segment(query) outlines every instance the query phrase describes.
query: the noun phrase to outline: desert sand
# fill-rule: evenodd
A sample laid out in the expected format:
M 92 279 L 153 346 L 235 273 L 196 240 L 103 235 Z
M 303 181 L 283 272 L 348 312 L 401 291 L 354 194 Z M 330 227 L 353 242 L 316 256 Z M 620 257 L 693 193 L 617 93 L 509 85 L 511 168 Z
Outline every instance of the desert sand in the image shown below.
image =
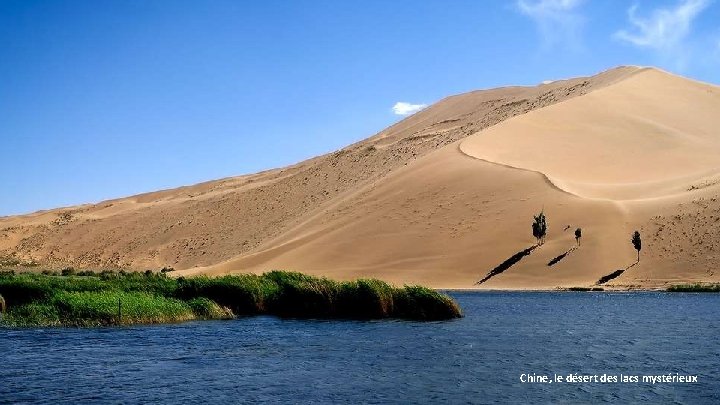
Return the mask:
M 510 87 L 479 91 L 448 97 L 363 141 L 334 152 L 281 169 L 92 204 L 0 218 L 0 257 L 39 262 L 46 266 L 88 268 L 123 267 L 135 269 L 174 267 L 178 275 L 294 270 L 341 279 L 376 277 L 397 284 L 424 284 L 438 288 L 539 289 L 592 285 L 601 277 L 621 268 L 627 271 L 606 285 L 612 288 L 658 288 L 682 282 L 720 281 L 715 269 L 720 249 L 720 88 L 651 68 L 619 67 L 591 77 L 549 82 L 535 87 Z M 532 215 L 544 210 L 549 226 L 546 243 L 500 274 L 477 286 L 476 282 L 513 254 L 536 244 L 531 232 Z M 644 238 L 641 259 L 638 264 L 629 236 L 637 228 Z M 583 228 L 582 244 L 575 249 L 574 229 Z M 548 262 L 569 250 L 569 254 L 550 267 Z

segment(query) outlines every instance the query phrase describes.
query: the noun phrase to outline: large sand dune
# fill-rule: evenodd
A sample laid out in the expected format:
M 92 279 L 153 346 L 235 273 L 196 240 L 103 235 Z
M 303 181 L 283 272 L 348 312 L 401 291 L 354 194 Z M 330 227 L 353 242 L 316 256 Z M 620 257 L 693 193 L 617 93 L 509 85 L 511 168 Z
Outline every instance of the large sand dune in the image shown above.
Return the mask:
M 685 192 L 693 183 L 720 175 L 720 135 L 718 131 L 720 120 L 720 88 L 694 82 L 654 69 L 642 69 L 621 82 L 576 99 L 526 114 L 477 134 L 462 143 L 460 148 L 468 155 L 511 166 L 541 172 L 562 189 L 582 197 L 621 200 L 650 198 Z
M 628 271 L 608 284 L 618 287 L 656 287 L 683 281 L 719 281 L 714 269 L 720 247 L 720 188 L 720 89 L 653 69 L 622 67 L 591 77 L 554 82 L 536 87 L 512 87 L 480 91 L 449 97 L 364 141 L 287 168 L 94 204 L 0 219 L 0 255 L 57 266 L 142 268 L 173 266 L 179 274 L 253 272 L 283 268 L 339 278 L 378 277 L 396 283 L 422 283 L 437 287 L 470 288 L 547 288 L 588 285 L 619 268 Z M 503 272 L 479 286 L 474 284 L 504 260 L 535 243 L 530 231 L 532 215 L 543 209 L 550 224 L 547 242 Z M 644 241 L 641 262 L 636 265 L 629 234 L 640 228 Z M 574 249 L 574 228 L 583 227 L 582 245 Z M 567 255 L 550 267 L 547 263 L 567 251 Z

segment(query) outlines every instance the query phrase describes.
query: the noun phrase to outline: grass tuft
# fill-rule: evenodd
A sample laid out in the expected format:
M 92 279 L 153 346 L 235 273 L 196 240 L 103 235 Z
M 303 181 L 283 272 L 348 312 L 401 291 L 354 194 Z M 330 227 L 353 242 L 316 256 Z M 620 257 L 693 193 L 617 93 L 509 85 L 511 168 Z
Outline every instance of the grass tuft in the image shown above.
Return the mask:
M 263 277 L 250 274 L 244 274 L 235 276 L 226 276 L 214 278 L 203 276 L 188 278 L 178 278 L 177 283 L 176 296 L 181 299 L 186 300 L 202 297 L 207 297 L 222 306 L 230 308 L 236 315 L 253 315 L 264 311 L 266 297 L 273 294 L 278 287 Z
M 396 306 L 396 316 L 400 318 L 416 320 L 431 321 L 442 320 L 462 317 L 461 311 L 456 302 L 446 295 L 422 286 L 407 286 L 403 289 L 394 290 L 393 299 Z
M 395 305 L 393 297 L 393 288 L 386 283 L 379 280 L 367 279 L 363 279 L 355 281 L 347 282 L 342 284 L 339 289 L 338 300 L 338 312 L 344 316 L 349 318 L 366 319 L 378 319 L 391 317 L 395 312 Z
M 316 278 L 299 273 L 274 271 L 263 276 L 276 284 L 278 288 L 268 297 L 268 312 L 283 317 L 316 318 L 328 318 L 336 316 L 335 304 L 338 293 L 338 283 L 324 278 Z
M 37 303 L 31 303 L 9 308 L 5 314 L 0 318 L 0 325 L 19 327 L 44 326 L 61 326 L 59 314 L 56 307 L 48 303 L 39 302 Z
M 143 292 L 128 292 L 108 291 L 98 292 L 83 291 L 79 292 L 62 292 L 56 295 L 52 302 L 58 310 L 63 324 L 74 326 L 101 326 L 106 325 L 129 324 L 172 323 L 195 319 L 195 315 L 189 304 L 179 300 L 155 295 Z
M 213 319 L 230 319 L 234 318 L 233 312 L 228 308 L 222 307 L 215 302 L 205 297 L 198 298 L 195 298 L 189 301 L 188 304 L 197 318 L 206 320 Z

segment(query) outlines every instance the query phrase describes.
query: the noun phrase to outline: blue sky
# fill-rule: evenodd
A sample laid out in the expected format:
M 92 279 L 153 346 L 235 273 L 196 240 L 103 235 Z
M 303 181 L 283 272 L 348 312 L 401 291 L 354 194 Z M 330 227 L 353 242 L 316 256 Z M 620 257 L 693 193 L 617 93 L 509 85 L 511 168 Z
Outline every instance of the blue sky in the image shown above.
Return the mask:
M 653 65 L 703 81 L 720 83 L 720 0 L 618 1 L 586 0 L 458 1 L 354 1 L 131 1 L 64 1 L 0 0 L 0 138 L 3 152 L 0 161 L 0 216 L 101 200 L 283 166 L 336 149 L 369 136 L 420 108 L 445 96 L 472 90 L 592 74 L 620 64 Z

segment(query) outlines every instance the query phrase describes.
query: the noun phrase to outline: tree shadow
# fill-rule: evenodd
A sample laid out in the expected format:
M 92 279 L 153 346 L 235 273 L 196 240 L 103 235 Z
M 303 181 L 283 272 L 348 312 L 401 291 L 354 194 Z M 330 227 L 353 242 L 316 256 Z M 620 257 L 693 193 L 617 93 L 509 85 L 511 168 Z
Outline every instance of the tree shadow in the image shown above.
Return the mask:
M 565 252 L 554 258 L 546 264 L 549 268 L 550 267 L 556 264 L 563 259 L 568 255 L 578 248 L 577 244 Z
M 619 269 L 611 273 L 600 278 L 595 284 L 596 285 L 601 285 L 618 277 L 625 272 L 625 269 Z
M 474 284 L 479 285 L 487 281 L 491 278 L 505 271 L 514 265 L 532 252 L 536 248 L 540 245 L 533 245 L 525 249 L 516 253 L 512 256 L 493 269 L 482 279 Z
M 635 262 L 624 269 L 619 269 L 615 271 L 614 272 L 602 277 L 594 284 L 596 285 L 601 285 L 618 277 L 624 273 L 626 271 L 639 264 L 639 261 Z

